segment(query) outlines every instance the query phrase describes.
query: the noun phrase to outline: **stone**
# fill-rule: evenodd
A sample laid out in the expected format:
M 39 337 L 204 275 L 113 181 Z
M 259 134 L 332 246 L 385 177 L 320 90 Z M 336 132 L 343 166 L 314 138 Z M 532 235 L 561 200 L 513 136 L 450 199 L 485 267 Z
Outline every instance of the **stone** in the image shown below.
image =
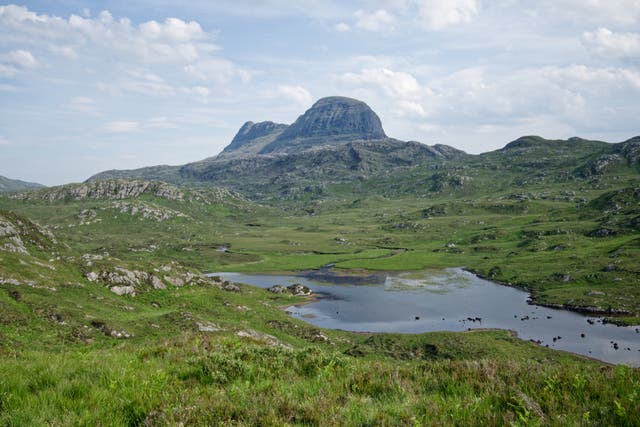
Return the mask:
M 184 286 L 185 283 L 183 279 L 177 276 L 164 276 L 164 280 L 168 282 L 172 285 L 176 287 L 180 287 Z
M 161 290 L 166 289 L 166 285 L 157 277 L 158 276 L 152 275 L 150 281 L 153 288 L 157 290 Z
M 226 282 L 226 283 L 222 285 L 221 289 L 230 292 L 239 292 L 241 291 L 240 287 L 234 284 Z
M 135 288 L 132 286 L 114 286 L 110 288 L 111 291 L 116 294 L 121 296 L 126 295 L 135 296 L 136 292 Z
M 287 290 L 293 294 L 293 295 L 300 296 L 307 296 L 312 294 L 312 293 L 311 289 L 301 284 L 297 283 L 298 284 L 293 284 L 287 287 Z
M 196 325 L 199 332 L 215 332 L 223 330 L 218 326 L 212 323 L 208 322 L 196 322 Z

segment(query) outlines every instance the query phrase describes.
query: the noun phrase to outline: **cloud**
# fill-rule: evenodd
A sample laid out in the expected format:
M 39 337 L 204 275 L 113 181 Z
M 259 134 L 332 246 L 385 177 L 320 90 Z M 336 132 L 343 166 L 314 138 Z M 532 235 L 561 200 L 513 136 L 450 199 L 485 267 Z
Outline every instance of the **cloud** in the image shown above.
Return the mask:
M 93 115 L 97 114 L 96 102 L 92 98 L 84 96 L 78 96 L 71 99 L 69 103 L 71 110 L 81 113 Z
M 134 121 L 112 121 L 107 123 L 103 126 L 103 130 L 109 133 L 129 133 L 136 132 L 140 130 L 140 126 L 138 122 Z
M 421 0 L 412 2 L 417 9 L 417 20 L 421 26 L 429 30 L 441 30 L 453 25 L 464 24 L 471 22 L 480 10 L 480 4 L 479 0 Z
M 538 11 L 545 16 L 564 16 L 566 20 L 574 22 L 579 21 L 606 23 L 617 25 L 638 25 L 640 22 L 640 2 L 637 0 L 544 0 L 538 4 Z
M 226 84 L 235 79 L 245 83 L 249 82 L 252 76 L 250 72 L 238 67 L 230 61 L 222 58 L 210 58 L 204 60 L 198 61 L 184 67 L 184 70 L 191 76 L 204 81 L 209 81 L 221 84 Z
M 401 100 L 396 103 L 398 109 L 398 114 L 402 116 L 422 118 L 426 117 L 428 115 L 424 108 L 420 103 L 412 101 Z
M 339 81 L 353 85 L 367 86 L 382 89 L 387 95 L 395 98 L 410 99 L 420 98 L 425 90 L 411 74 L 400 71 L 394 71 L 387 68 L 366 68 L 357 73 L 346 73 L 338 77 Z
M 124 63 L 128 65 L 151 66 L 165 65 L 174 67 L 199 78 L 224 84 L 234 78 L 244 82 L 249 80 L 250 74 L 232 62 L 217 55 L 219 48 L 214 42 L 214 34 L 204 31 L 199 22 L 170 17 L 161 22 L 153 20 L 134 25 L 128 18 L 115 19 L 109 11 L 101 11 L 97 17 L 71 15 L 67 18 L 35 13 L 23 6 L 9 5 L 0 7 L 0 38 L 6 43 L 29 45 L 67 59 L 77 59 L 81 57 L 90 57 Z M 16 74 L 5 65 L 1 72 L 5 75 Z M 29 57 L 23 57 L 23 62 L 27 64 Z
M 276 94 L 283 97 L 291 100 L 304 107 L 311 105 L 313 99 L 311 94 L 308 90 L 301 86 L 297 86 L 279 85 L 276 90 Z
M 11 145 L 11 141 L 3 137 L 0 137 L 0 146 L 9 145 Z
M 173 129 L 178 128 L 178 125 L 170 120 L 168 117 L 160 116 L 162 117 L 154 117 L 150 119 L 146 122 L 144 127 L 150 129 Z
M 594 31 L 582 33 L 582 41 L 585 46 L 597 54 L 604 57 L 619 58 L 640 58 L 640 33 L 616 33 L 604 28 L 600 28 Z
M 354 13 L 355 21 L 355 26 L 360 29 L 373 32 L 388 31 L 394 28 L 396 21 L 395 17 L 384 9 L 380 9 L 374 12 L 368 13 L 362 10 L 358 10 Z
M 71 47 L 67 46 L 50 46 L 49 51 L 56 55 L 57 55 L 69 60 L 74 60 L 78 59 L 78 55 L 76 51 Z
M 4 54 L 0 54 L 0 76 L 11 77 L 21 72 L 38 68 L 41 64 L 36 59 L 31 52 L 24 50 L 15 50 Z
M 334 27 L 336 31 L 341 32 L 347 32 L 351 30 L 351 27 L 347 24 L 343 22 L 336 24 L 335 27 Z

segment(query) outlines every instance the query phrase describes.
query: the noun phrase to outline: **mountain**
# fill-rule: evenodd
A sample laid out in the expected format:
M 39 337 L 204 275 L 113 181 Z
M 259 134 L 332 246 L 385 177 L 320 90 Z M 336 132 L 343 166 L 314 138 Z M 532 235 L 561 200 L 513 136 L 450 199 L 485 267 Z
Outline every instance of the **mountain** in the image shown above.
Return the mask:
M 222 152 L 217 158 L 224 159 L 236 158 L 246 156 L 257 155 L 263 148 L 271 143 L 287 129 L 288 125 L 276 123 L 269 121 L 255 123 L 248 120 L 240 129 L 232 141 Z
M 129 171 L 106 171 L 91 177 L 90 181 L 111 178 L 130 178 L 153 179 L 181 185 L 205 187 L 215 185 L 242 192 L 249 198 L 263 201 L 289 199 L 305 200 L 341 194 L 347 189 L 360 195 L 375 194 L 391 197 L 399 195 L 423 195 L 446 192 L 463 192 L 467 194 L 502 191 L 515 186 L 519 188 L 565 182 L 569 180 L 594 180 L 606 175 L 617 177 L 637 173 L 640 166 L 640 136 L 616 144 L 573 137 L 566 140 L 551 140 L 536 136 L 523 136 L 509 143 L 501 149 L 477 155 L 470 155 L 447 145 L 430 146 L 414 141 L 402 141 L 387 136 L 376 113 L 364 102 L 349 98 L 334 96 L 320 99 L 291 125 L 268 122 L 246 122 L 226 148 L 219 155 L 180 166 L 155 166 Z
M 91 177 L 89 181 L 113 178 L 130 179 L 155 179 L 175 184 L 199 186 L 219 185 L 243 192 L 252 198 L 261 199 L 290 197 L 298 193 L 322 194 L 327 185 L 365 180 L 375 175 L 386 175 L 395 170 L 428 165 L 435 167 L 456 158 L 467 156 L 464 152 L 445 145 L 430 146 L 414 141 L 402 141 L 387 137 L 376 113 L 364 102 L 344 97 L 327 97 L 319 100 L 290 126 L 268 121 L 256 123 L 249 121 L 244 124 L 230 143 L 219 155 L 181 166 L 155 166 L 129 171 L 113 170 L 100 173 Z
M 368 105 L 361 101 L 349 98 L 333 96 L 320 99 L 272 142 L 264 147 L 260 152 L 261 154 L 274 153 L 286 153 L 299 152 L 309 148 L 321 146 L 333 145 L 360 140 L 383 140 L 387 138 L 379 118 Z
M 19 180 L 15 180 L 0 176 L 0 192 L 7 192 L 20 191 L 32 189 L 43 188 L 44 185 L 36 183 L 27 182 Z

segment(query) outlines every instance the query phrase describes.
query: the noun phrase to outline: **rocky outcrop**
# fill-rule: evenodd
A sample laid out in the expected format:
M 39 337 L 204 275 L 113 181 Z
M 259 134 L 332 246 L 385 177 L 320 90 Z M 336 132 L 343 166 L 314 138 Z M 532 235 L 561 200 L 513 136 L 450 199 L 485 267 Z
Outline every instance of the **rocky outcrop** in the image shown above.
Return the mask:
M 0 211 L 0 251 L 16 253 L 27 255 L 29 254 L 28 246 L 32 246 L 40 250 L 50 248 L 56 241 L 52 233 L 27 219 L 8 211 Z
M 373 110 L 364 102 L 349 98 L 333 96 L 320 99 L 291 125 L 282 132 L 274 141 L 263 148 L 261 153 L 286 152 L 295 152 L 319 143 L 325 144 L 332 140 L 339 140 L 345 142 L 359 140 L 379 140 L 387 138 L 379 118 Z
M 267 289 L 270 292 L 277 294 L 288 294 L 298 296 L 308 296 L 312 294 L 311 289 L 301 284 L 297 283 L 286 287 L 279 285 L 275 285 Z
M 256 155 L 267 145 L 275 140 L 288 126 L 284 124 L 275 123 L 270 121 L 255 123 L 248 120 L 240 129 L 232 141 L 217 158 L 222 159 L 226 159 L 250 155 Z
M 111 180 L 98 181 L 80 184 L 72 184 L 51 188 L 44 191 L 23 193 L 19 193 L 11 197 L 15 199 L 28 200 L 35 200 L 39 199 L 51 202 L 69 200 L 102 199 L 115 199 L 120 200 L 138 197 L 144 194 L 152 195 L 170 200 L 185 200 L 185 193 L 180 188 L 166 183 L 154 181 L 110 179 Z
M 117 201 L 112 204 L 113 208 L 118 210 L 119 212 L 133 216 L 138 216 L 144 219 L 149 219 L 158 222 L 160 222 L 175 218 L 187 218 L 188 216 L 183 213 L 178 211 L 144 202 L 137 202 Z

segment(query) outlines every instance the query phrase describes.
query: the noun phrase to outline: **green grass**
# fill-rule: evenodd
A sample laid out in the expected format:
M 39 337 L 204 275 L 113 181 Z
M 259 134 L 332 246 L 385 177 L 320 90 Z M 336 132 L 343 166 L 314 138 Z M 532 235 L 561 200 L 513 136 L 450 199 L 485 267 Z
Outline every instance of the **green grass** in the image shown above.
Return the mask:
M 235 200 L 208 204 L 168 200 L 146 195 L 135 201 L 186 215 L 159 221 L 119 211 L 110 200 L 43 202 L 0 198 L 0 219 L 20 224 L 20 235 L 29 254 L 0 251 L 0 335 L 0 425 L 394 425 L 640 425 L 640 370 L 609 365 L 527 343 L 502 330 L 411 335 L 359 334 L 319 329 L 287 316 L 280 308 L 303 300 L 241 285 L 240 292 L 228 292 L 210 282 L 158 290 L 140 284 L 135 297 L 116 295 L 98 281 L 88 282 L 84 274 L 122 267 L 159 276 L 214 271 L 259 272 L 305 270 L 332 264 L 343 270 L 418 270 L 441 267 L 465 267 L 491 279 L 529 290 L 538 303 L 619 310 L 627 314 L 613 319 L 626 324 L 640 324 L 640 238 L 637 228 L 625 224 L 637 215 L 633 176 L 622 179 L 603 177 L 596 185 L 578 181 L 571 184 L 579 196 L 567 195 L 567 182 L 536 182 L 526 186 L 527 200 L 515 200 L 513 182 L 499 181 L 502 191 L 477 190 L 491 180 L 492 169 L 471 171 L 472 187 L 408 197 L 398 190 L 392 198 L 348 194 L 349 189 L 336 184 L 327 200 L 267 207 Z M 413 192 L 423 172 L 413 170 L 416 180 L 371 180 L 372 192 L 400 184 Z M 592 232 L 605 227 L 616 232 L 608 237 L 593 237 Z M 54 232 L 56 240 L 46 236 L 26 217 Z M 612 202 L 627 206 L 620 213 L 605 213 Z M 97 213 L 87 222 L 80 213 L 89 208 Z M 118 339 L 110 334 L 123 331 L 131 337 Z M 103 256 L 88 264 L 85 254 Z M 0 237 L 0 246 L 11 241 Z

